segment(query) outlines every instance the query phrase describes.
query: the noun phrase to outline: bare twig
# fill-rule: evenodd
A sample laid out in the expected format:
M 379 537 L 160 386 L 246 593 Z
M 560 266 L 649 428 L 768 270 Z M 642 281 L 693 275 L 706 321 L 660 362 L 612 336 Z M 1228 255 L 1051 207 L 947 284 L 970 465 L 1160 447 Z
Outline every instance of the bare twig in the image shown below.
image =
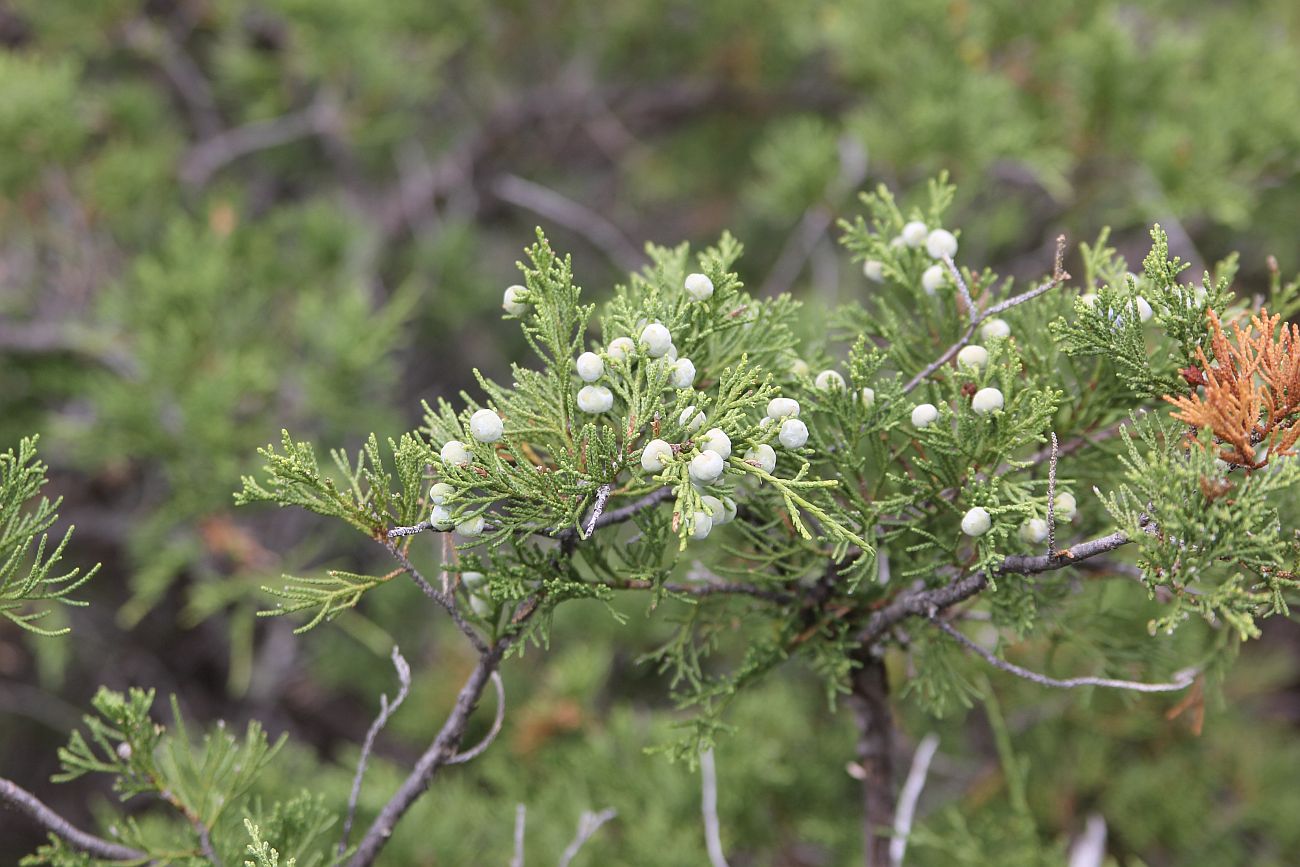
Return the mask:
M 102 839 L 78 829 L 32 794 L 8 779 L 0 778 L 0 800 L 10 805 L 18 811 L 60 838 L 73 848 L 97 858 L 113 861 L 151 862 L 147 853 Z
M 346 851 L 349 836 L 354 819 L 363 777 L 377 736 L 407 696 L 411 683 L 411 671 L 409 665 L 400 652 L 398 646 L 394 645 L 391 658 L 399 679 L 399 690 L 391 704 L 385 694 L 380 694 L 381 711 L 367 731 L 354 776 L 338 848 L 339 855 Z
M 1048 541 L 1048 552 L 1053 555 L 1056 551 L 1055 524 L 1055 504 L 1058 454 L 1058 441 L 1054 430 L 1050 435 L 1051 446 L 1049 464 L 1047 515 Z
M 573 231 L 587 240 L 619 268 L 626 271 L 635 271 L 647 262 L 645 255 L 636 249 L 622 230 L 600 214 L 550 188 L 512 174 L 506 174 L 496 179 L 490 186 L 491 193 L 503 201 L 522 207 Z
M 524 852 L 526 817 L 526 805 L 520 802 L 516 807 L 516 813 L 513 839 L 514 845 L 512 857 L 510 863 L 510 867 L 524 867 Z
M 0 321 L 0 352 L 21 355 L 40 355 L 63 354 L 78 356 L 100 365 L 125 379 L 135 379 L 139 374 L 139 366 L 133 357 L 116 345 L 117 340 L 110 335 L 100 334 L 68 324 L 48 322 L 30 322 L 13 323 Z
M 903 388 L 904 394 L 912 391 L 923 381 L 956 356 L 961 349 L 967 345 L 979 326 L 986 320 L 1035 298 L 1060 285 L 1071 276 L 1063 270 L 1064 235 L 1057 238 L 1057 248 L 1053 276 L 1043 283 L 1023 293 L 1003 300 L 974 317 L 962 337 L 948 348 L 941 356 L 917 373 Z
M 493 723 L 489 731 L 480 742 L 470 749 L 459 753 L 447 760 L 446 765 L 467 763 L 485 752 L 500 733 L 504 721 L 505 707 L 505 699 L 504 684 L 499 672 L 493 671 L 491 677 L 497 696 L 497 708 Z
M 940 743 L 939 735 L 931 733 L 922 739 L 915 752 L 910 769 L 899 796 L 894 826 L 894 836 L 890 844 L 890 855 L 892 867 L 902 866 L 917 804 L 925 783 L 931 761 Z
M 653 581 L 642 579 L 629 579 L 619 582 L 594 582 L 615 590 L 643 590 L 654 589 L 658 586 L 669 592 L 699 597 L 706 597 L 718 595 L 744 595 L 766 600 L 780 604 L 788 604 L 797 600 L 797 595 L 783 590 L 766 588 L 741 582 L 713 581 L 702 583 L 683 584 L 678 582 L 666 582 L 661 585 L 656 585 Z
M 608 482 L 601 485 L 597 491 L 592 511 L 584 530 L 586 536 L 589 538 L 594 531 L 611 493 L 612 487 Z
M 461 614 L 452 596 L 443 593 L 429 583 L 413 564 L 402 548 L 390 542 L 384 545 L 425 595 L 447 611 L 456 626 L 469 640 L 474 647 L 481 655 L 487 653 L 489 649 L 485 641 L 467 620 Z
M 707 852 L 712 867 L 729 867 L 723 849 L 720 836 L 720 824 L 717 811 L 717 778 L 713 750 L 709 748 L 700 753 L 700 761 L 702 796 L 702 810 Z
M 416 535 L 422 532 L 433 529 L 432 522 L 425 520 L 414 525 L 406 526 L 397 526 L 387 531 L 387 538 L 392 539 Z
M 1194 668 L 1180 670 L 1173 675 L 1174 679 L 1170 682 L 1150 683 L 1088 676 L 1063 679 L 1052 678 L 1029 670 L 1002 659 L 969 638 L 947 622 L 936 618 L 932 620 L 935 625 L 966 648 L 980 656 L 996 668 L 1041 685 L 1059 688 L 1075 688 L 1089 686 L 1128 690 L 1147 693 L 1181 691 L 1192 684 L 1200 671 Z
M 438 770 L 454 757 L 469 718 L 511 642 L 507 637 L 483 653 L 459 692 L 454 706 L 433 742 L 421 756 L 402 784 L 381 810 L 367 830 L 349 862 L 349 867 L 367 867 L 373 863 L 391 836 L 397 824 L 423 792 L 427 790 Z
M 323 96 L 319 96 L 307 108 L 275 118 L 254 122 L 220 132 L 205 139 L 187 153 L 181 163 L 180 176 L 183 183 L 192 188 L 202 187 L 223 167 L 247 155 L 332 131 L 337 125 L 337 112 L 335 106 Z
M 211 867 L 222 867 L 222 863 L 217 856 L 212 844 L 211 839 L 210 830 L 207 825 L 195 819 L 192 823 L 199 837 L 200 847 L 203 854 L 208 860 Z
M 974 326 L 978 313 L 970 292 L 969 288 L 951 256 L 944 254 L 942 260 L 954 281 L 967 312 L 969 322 Z
M 617 816 L 617 811 L 612 808 L 608 808 L 596 813 L 588 811 L 583 813 L 579 821 L 577 833 L 574 839 L 564 851 L 558 863 L 558 867 L 568 867 L 581 848 L 603 825 Z
M 1093 813 L 1088 816 L 1083 833 L 1075 840 L 1070 849 L 1068 867 L 1102 867 L 1106 858 L 1107 825 L 1104 818 L 1099 813 Z

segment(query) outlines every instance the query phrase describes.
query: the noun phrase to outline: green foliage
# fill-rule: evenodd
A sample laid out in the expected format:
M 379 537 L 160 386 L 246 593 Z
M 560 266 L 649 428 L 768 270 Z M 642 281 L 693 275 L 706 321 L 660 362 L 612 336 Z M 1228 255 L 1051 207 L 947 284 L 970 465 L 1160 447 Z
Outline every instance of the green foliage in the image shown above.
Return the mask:
M 96 574 L 98 566 L 86 570 L 75 568 L 61 574 L 55 572 L 74 529 L 70 527 L 52 550 L 47 552 L 48 530 L 56 521 L 59 503 L 43 497 L 32 506 L 31 502 L 46 483 L 47 466 L 37 459 L 37 439 L 33 437 L 21 440 L 17 453 L 11 448 L 0 455 L 0 615 L 29 632 L 49 636 L 66 634 L 70 628 L 47 629 L 38 624 L 41 619 L 53 613 L 52 602 L 73 606 L 87 604 L 69 597 Z

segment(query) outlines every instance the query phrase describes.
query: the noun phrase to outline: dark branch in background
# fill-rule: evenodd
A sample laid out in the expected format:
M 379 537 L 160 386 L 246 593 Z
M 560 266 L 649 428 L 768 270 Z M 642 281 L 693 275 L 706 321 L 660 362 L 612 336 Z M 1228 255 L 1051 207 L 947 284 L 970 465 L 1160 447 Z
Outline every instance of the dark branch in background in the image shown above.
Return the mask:
M 0 321 L 0 353 L 19 355 L 50 355 L 65 354 L 83 358 L 101 366 L 125 379 L 134 379 L 139 373 L 138 365 L 131 356 L 113 345 L 113 341 L 110 337 L 68 325 L 45 322 L 31 322 L 13 323 Z
M 852 656 L 856 666 L 850 676 L 850 692 L 846 700 L 855 717 L 858 733 L 856 749 L 864 805 L 863 818 L 864 867 L 888 867 L 890 860 L 890 838 L 894 824 L 893 763 L 893 724 L 888 692 L 888 680 L 883 660 L 874 654 L 870 646 L 864 645 Z
M 917 373 L 903 388 L 904 393 L 910 392 L 927 378 L 957 355 L 960 350 L 967 345 L 981 324 L 988 319 L 1035 298 L 1057 287 L 1071 277 L 1063 268 L 1065 240 L 1064 235 L 1057 237 L 1057 242 L 1053 276 L 1043 283 L 1025 292 L 1002 301 L 985 310 L 977 316 L 972 315 L 970 324 L 961 338 L 947 349 L 940 357 Z
M 1058 688 L 1074 688 L 1090 686 L 1128 690 L 1146 693 L 1180 691 L 1194 683 L 1199 671 L 1194 668 L 1184 669 L 1174 673 L 1172 682 L 1149 683 L 1089 676 L 1061 679 L 1052 678 L 1029 670 L 1005 660 L 973 641 L 947 622 L 936 618 L 931 622 L 967 649 L 979 655 L 996 668 L 1041 685 Z
M 597 212 L 545 186 L 512 174 L 505 174 L 495 180 L 489 190 L 500 200 L 529 210 L 546 219 L 571 230 L 585 239 L 604 254 L 618 269 L 625 271 L 635 271 L 647 262 L 645 255 L 636 248 L 621 229 Z
M 8 779 L 0 778 L 0 800 L 8 804 L 61 839 L 73 848 L 97 858 L 113 861 L 132 861 L 152 863 L 147 853 L 99 838 L 76 828 L 33 795 Z
M 354 819 L 362 781 L 376 737 L 407 696 L 411 683 L 411 668 L 400 652 L 398 646 L 394 645 L 391 656 L 399 681 L 399 690 L 393 701 L 389 702 L 386 694 L 381 694 L 381 711 L 367 731 L 354 776 L 338 848 L 339 855 L 346 851 L 349 836 Z

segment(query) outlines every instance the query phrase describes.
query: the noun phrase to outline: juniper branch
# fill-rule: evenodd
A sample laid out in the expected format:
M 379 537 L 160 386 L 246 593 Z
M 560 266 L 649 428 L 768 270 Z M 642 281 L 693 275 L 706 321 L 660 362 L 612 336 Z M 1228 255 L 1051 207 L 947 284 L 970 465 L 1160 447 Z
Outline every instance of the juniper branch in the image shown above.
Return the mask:
M 103 860 L 153 863 L 147 853 L 102 839 L 78 829 L 32 794 L 8 779 L 0 778 L 0 799 L 48 830 L 77 850 Z

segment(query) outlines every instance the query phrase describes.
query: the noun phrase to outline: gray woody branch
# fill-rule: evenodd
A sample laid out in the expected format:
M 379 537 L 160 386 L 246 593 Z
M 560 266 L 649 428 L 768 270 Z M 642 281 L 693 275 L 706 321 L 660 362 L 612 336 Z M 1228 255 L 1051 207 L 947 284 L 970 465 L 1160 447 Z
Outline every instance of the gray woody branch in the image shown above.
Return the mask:
M 34 795 L 7 779 L 0 777 L 0 799 L 48 830 L 75 849 L 97 858 L 113 861 L 149 862 L 148 853 L 102 839 L 78 829 L 42 802 Z

